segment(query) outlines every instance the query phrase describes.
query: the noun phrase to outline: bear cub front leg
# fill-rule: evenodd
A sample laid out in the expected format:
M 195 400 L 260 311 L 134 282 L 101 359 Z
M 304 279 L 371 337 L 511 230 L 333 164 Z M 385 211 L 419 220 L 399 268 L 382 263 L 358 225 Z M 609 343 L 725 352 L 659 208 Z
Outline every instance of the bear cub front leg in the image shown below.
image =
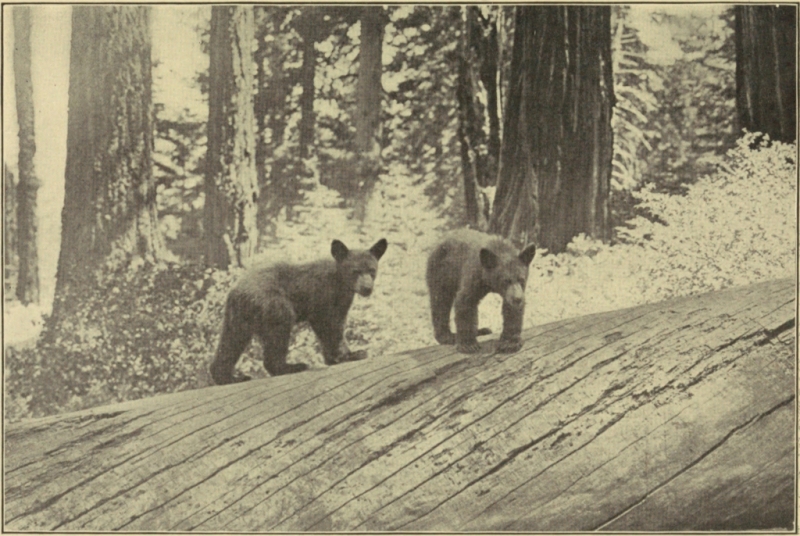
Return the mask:
M 455 301 L 456 345 L 456 350 L 461 353 L 476 353 L 480 351 L 480 346 L 477 340 L 478 331 L 477 327 L 478 323 L 478 303 L 470 298 L 473 298 L 467 290 L 458 294 Z
M 504 301 L 502 308 L 503 322 L 503 331 L 498 341 L 496 351 L 503 353 L 513 353 L 518 351 L 522 348 L 521 333 L 524 315 L 524 302 L 514 306 L 508 304 Z

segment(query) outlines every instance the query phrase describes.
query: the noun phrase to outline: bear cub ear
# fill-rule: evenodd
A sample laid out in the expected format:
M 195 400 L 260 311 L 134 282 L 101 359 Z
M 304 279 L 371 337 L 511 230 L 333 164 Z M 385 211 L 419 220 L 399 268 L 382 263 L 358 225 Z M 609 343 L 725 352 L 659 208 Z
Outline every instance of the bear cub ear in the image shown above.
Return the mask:
M 382 238 L 371 247 L 369 251 L 372 256 L 377 260 L 380 260 L 387 248 L 388 244 L 386 239 Z
M 531 263 L 533 259 L 535 254 L 536 248 L 534 244 L 529 244 L 531 245 L 526 246 L 522 252 L 520 252 L 519 257 L 520 261 L 527 265 Z
M 333 239 L 331 247 L 331 251 L 332 255 L 337 262 L 341 262 L 346 259 L 349 253 L 349 250 L 346 245 L 342 242 L 336 239 Z
M 490 270 L 494 269 L 498 264 L 499 260 L 496 254 L 490 250 L 486 248 L 482 248 L 480 251 L 480 260 L 481 264 L 485 269 Z

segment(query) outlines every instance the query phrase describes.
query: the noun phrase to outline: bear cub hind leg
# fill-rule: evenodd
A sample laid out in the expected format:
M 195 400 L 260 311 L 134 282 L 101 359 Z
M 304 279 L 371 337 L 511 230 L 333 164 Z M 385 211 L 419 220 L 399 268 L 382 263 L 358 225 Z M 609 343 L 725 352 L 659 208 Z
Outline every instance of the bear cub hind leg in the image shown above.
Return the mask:
M 288 301 L 281 299 L 273 299 L 267 308 L 262 311 L 261 325 L 258 330 L 258 334 L 262 347 L 263 364 L 268 373 L 272 376 L 301 372 L 307 369 L 309 365 L 302 363 L 287 363 L 286 359 L 291 339 L 291 331 L 295 321 L 295 316 L 292 306 Z
M 247 381 L 251 377 L 237 372 L 235 367 L 240 356 L 250 343 L 255 330 L 253 320 L 255 312 L 246 297 L 236 292 L 231 292 L 226 301 L 222 331 L 215 356 L 210 368 L 210 374 L 215 384 L 220 385 Z
M 430 300 L 435 339 L 439 344 L 446 345 L 450 345 L 455 344 L 456 340 L 455 334 L 450 331 L 450 313 L 455 299 L 456 291 L 446 288 L 438 288 L 434 285 L 429 285 L 430 291 Z

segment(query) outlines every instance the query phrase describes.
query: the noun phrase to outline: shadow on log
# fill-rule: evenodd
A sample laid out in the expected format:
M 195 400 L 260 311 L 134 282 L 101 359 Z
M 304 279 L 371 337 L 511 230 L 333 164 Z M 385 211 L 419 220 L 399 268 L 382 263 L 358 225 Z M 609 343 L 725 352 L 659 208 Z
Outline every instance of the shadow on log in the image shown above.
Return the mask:
M 457 355 L 451 347 L 436 347 L 282 377 L 180 393 L 6 426 L 5 446 L 5 530 L 249 531 L 360 530 L 517 531 L 794 529 L 795 502 L 795 281 L 783 280 L 566 320 L 525 331 L 523 350 L 512 355 L 491 353 L 494 342 L 483 342 L 483 355 Z

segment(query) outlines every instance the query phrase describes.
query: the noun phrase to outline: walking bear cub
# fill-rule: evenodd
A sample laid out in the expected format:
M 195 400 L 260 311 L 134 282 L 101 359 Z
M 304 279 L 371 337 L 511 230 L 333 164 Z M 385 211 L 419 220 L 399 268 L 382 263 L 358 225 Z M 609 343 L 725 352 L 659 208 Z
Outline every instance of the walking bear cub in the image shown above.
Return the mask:
M 520 252 L 512 245 L 502 238 L 470 230 L 460 230 L 449 235 L 435 247 L 428 259 L 426 275 L 435 337 L 440 344 L 456 344 L 457 351 L 463 353 L 474 353 L 480 351 L 477 336 L 492 333 L 488 328 L 478 329 L 478 303 L 491 291 L 503 296 L 503 331 L 496 346 L 498 351 L 507 353 L 516 352 L 521 348 L 521 334 L 524 311 L 524 295 L 529 265 L 535 254 L 535 245 L 529 245 Z M 456 335 L 450 331 L 450 309 L 455 309 Z
M 387 240 L 381 239 L 368 250 L 349 250 L 340 240 L 333 240 L 331 250 L 333 258 L 304 264 L 277 264 L 256 266 L 247 271 L 231 290 L 227 298 L 221 335 L 217 351 L 209 371 L 215 384 L 226 384 L 251 379 L 245 375 L 235 374 L 235 366 L 254 335 L 260 338 L 263 349 L 263 362 L 266 369 L 272 376 L 304 371 L 309 365 L 286 363 L 291 331 L 294 323 L 307 321 L 320 342 L 325 362 L 329 365 L 366 358 L 366 351 L 350 352 L 344 339 L 344 329 L 347 315 L 356 293 L 366 297 L 371 294 L 379 260 L 387 249 Z

